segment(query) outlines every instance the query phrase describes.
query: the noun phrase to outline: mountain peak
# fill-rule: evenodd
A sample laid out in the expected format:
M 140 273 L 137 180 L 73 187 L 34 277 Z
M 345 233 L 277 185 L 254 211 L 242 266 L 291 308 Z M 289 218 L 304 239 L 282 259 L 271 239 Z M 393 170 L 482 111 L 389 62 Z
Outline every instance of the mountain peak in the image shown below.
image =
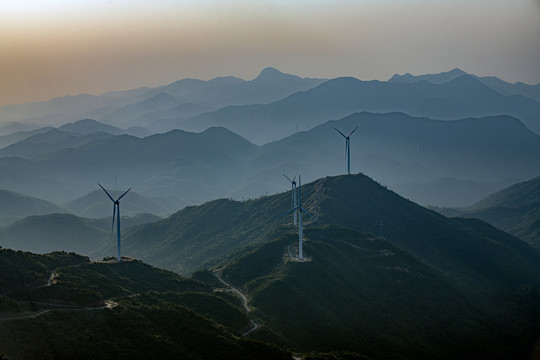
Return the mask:
M 264 69 L 261 72 L 253 81 L 264 82 L 275 82 L 284 80 L 292 78 L 299 78 L 296 76 L 283 73 L 276 69 L 272 67 L 268 67 Z
M 104 124 L 98 121 L 91 119 L 83 119 L 72 123 L 68 123 L 63 125 L 58 128 L 58 130 L 72 133 L 87 134 L 94 132 L 105 132 L 116 135 L 122 133 L 122 130 L 112 125 Z
M 467 73 L 458 68 L 451 69 L 452 70 L 435 74 L 415 75 L 408 73 L 403 75 L 395 74 L 392 78 L 387 81 L 392 82 L 401 82 L 410 83 L 420 81 L 426 81 L 435 84 L 442 84 L 455 79 L 464 75 L 468 75 Z

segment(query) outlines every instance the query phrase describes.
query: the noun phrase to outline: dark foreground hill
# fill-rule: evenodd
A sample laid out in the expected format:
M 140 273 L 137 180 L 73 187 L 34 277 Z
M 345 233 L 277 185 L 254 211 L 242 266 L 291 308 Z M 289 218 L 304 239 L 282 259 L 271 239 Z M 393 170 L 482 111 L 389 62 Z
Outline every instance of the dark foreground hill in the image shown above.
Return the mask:
M 449 219 L 403 198 L 363 175 L 326 177 L 302 186 L 303 206 L 322 224 L 340 224 L 365 233 L 379 234 L 381 220 L 384 225 L 384 235 L 389 242 L 436 269 L 468 283 L 483 286 L 515 286 L 527 284 L 540 285 L 540 254 L 532 247 L 520 240 L 477 220 Z M 185 274 L 189 274 L 198 269 L 215 265 L 225 261 L 235 251 L 267 241 L 287 232 L 292 225 L 292 216 L 277 218 L 290 207 L 290 192 L 243 202 L 227 200 L 218 200 L 194 207 L 188 207 L 162 221 L 142 226 L 126 236 L 124 248 L 127 254 L 140 258 L 147 262 Z M 311 220 L 306 220 L 305 227 L 319 226 Z
M 76 254 L 58 253 L 38 255 L 2 249 L 0 253 L 0 268 L 3 274 L 0 284 L 0 353 L 8 359 L 116 359 L 120 358 L 145 359 L 151 358 L 174 359 L 291 359 L 288 353 L 274 346 L 239 337 L 240 331 L 248 325 L 247 319 L 230 294 L 214 295 L 208 285 L 197 281 L 186 279 L 172 273 L 154 268 L 138 261 L 92 263 Z
M 439 208 L 436 210 L 449 216 L 457 216 L 481 219 L 505 231 L 526 241 L 538 249 L 540 246 L 540 176 L 528 181 L 522 182 L 495 193 L 469 207 L 453 209 L 449 208 Z
M 331 226 L 306 230 L 305 251 L 309 261 L 300 263 L 288 257 L 288 246 L 296 247 L 297 238 L 295 234 L 287 234 L 250 252 L 224 268 L 221 275 L 246 292 L 254 309 L 255 320 L 261 324 L 261 330 L 254 333 L 252 337 L 280 342 L 297 351 L 347 351 L 359 353 L 375 359 L 526 359 L 532 352 L 536 341 L 540 335 L 540 328 L 537 324 L 540 314 L 540 293 L 537 288 L 523 288 L 510 290 L 482 291 L 461 286 L 445 275 L 429 266 L 385 240 L 344 228 Z

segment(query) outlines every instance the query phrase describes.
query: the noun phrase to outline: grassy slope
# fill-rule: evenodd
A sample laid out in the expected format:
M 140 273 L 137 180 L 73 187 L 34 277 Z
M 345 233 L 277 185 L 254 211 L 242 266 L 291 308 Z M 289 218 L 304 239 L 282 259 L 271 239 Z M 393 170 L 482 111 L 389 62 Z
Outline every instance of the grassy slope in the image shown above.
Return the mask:
M 248 327 L 248 320 L 240 307 L 235 303 L 229 302 L 227 296 L 214 295 L 208 285 L 198 281 L 187 279 L 168 271 L 157 269 L 138 261 L 102 263 L 90 263 L 87 259 L 74 254 L 58 253 L 47 255 L 39 255 L 2 249 L 0 253 L 0 265 L 5 275 L 1 288 L 4 292 L 0 299 L 0 351 L 9 359 L 23 359 L 34 358 L 47 359 L 64 358 L 99 359 L 126 358 L 249 359 L 289 359 L 288 353 L 273 346 L 237 337 Z M 16 315 L 33 314 L 48 309 L 53 309 L 43 315 L 15 320 L 4 319 Z M 105 299 L 112 297 L 118 305 L 111 309 L 101 308 Z M 51 286 L 45 286 L 49 273 L 54 270 L 56 276 Z
M 434 267 L 470 284 L 486 286 L 511 286 L 523 284 L 540 284 L 540 253 L 521 241 L 503 232 L 476 222 L 468 222 L 450 219 L 415 204 L 384 188 L 364 175 L 326 177 L 302 187 L 303 206 L 322 224 L 340 224 L 365 233 L 379 234 L 379 222 L 383 219 L 385 238 L 395 245 Z M 276 195 L 244 202 L 218 200 L 194 207 L 187 208 L 160 222 L 140 227 L 126 237 L 125 248 L 129 253 L 150 263 L 184 274 L 189 274 L 201 268 L 215 266 L 237 256 L 245 246 L 255 246 L 283 234 L 292 228 L 291 216 L 277 217 L 291 206 L 288 192 Z M 306 218 L 305 228 L 319 226 Z
M 337 350 L 358 352 L 374 358 L 433 359 L 460 358 L 523 358 L 531 351 L 540 329 L 534 323 L 540 314 L 540 310 L 535 303 L 540 295 L 536 289 L 516 291 L 510 295 L 504 291 L 495 294 L 463 287 L 446 276 L 386 241 L 343 228 L 328 227 L 307 231 L 306 254 L 313 261 L 305 263 L 292 262 L 282 255 L 285 247 L 296 242 L 296 237 L 292 234 L 262 246 L 226 267 L 223 273 L 226 278 L 247 291 L 263 329 L 254 335 L 261 339 L 279 341 L 296 350 L 332 351 Z M 501 311 L 502 304 L 513 309 Z

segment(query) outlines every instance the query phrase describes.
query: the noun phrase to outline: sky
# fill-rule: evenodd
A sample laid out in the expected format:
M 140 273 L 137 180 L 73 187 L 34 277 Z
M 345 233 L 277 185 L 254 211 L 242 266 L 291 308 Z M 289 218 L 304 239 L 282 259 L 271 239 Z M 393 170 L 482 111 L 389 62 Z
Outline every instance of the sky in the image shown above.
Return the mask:
M 353 76 L 363 80 L 387 80 L 394 74 L 412 73 L 417 75 L 447 71 L 457 67 L 467 72 L 481 76 L 496 76 L 508 82 L 540 83 L 540 0 L 245 0 L 0 0 L 0 105 L 42 101 L 61 96 L 81 94 L 99 94 L 109 91 L 164 85 L 183 78 L 210 79 L 214 77 L 233 75 L 247 80 L 254 79 L 263 68 L 270 66 L 284 72 L 304 77 L 333 78 L 341 76 Z

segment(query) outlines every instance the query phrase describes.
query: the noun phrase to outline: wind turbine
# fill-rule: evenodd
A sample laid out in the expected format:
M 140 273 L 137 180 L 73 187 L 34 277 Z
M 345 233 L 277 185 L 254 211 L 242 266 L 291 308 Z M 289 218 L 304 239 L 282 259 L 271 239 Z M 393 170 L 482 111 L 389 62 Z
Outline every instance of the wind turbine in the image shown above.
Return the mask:
M 347 161 L 348 171 L 348 175 L 350 175 L 350 136 L 357 130 L 358 126 L 356 126 L 355 129 L 350 132 L 347 136 L 345 135 L 340 131 L 336 128 L 334 128 L 336 131 L 346 139 L 346 151 Z
M 294 212 L 298 211 L 298 217 L 299 239 L 299 252 L 298 256 L 299 260 L 304 260 L 303 253 L 303 229 L 302 216 L 302 212 L 306 213 L 309 217 L 316 221 L 307 210 L 304 209 L 301 204 L 301 180 L 300 175 L 298 175 L 299 179 L 298 181 L 297 196 L 297 202 L 295 206 L 291 209 L 280 216 L 282 216 Z
M 123 197 L 129 192 L 131 188 L 126 191 L 115 200 L 107 191 L 102 185 L 98 183 L 98 184 L 103 190 L 107 195 L 113 203 L 113 214 L 111 234 L 113 233 L 114 227 L 115 216 L 117 216 L 117 259 L 120 263 L 121 259 L 121 248 L 120 215 L 120 205 L 119 200 Z
M 291 208 L 295 208 L 297 205 L 298 200 L 296 194 L 297 188 L 295 178 L 296 180 L 296 173 L 293 179 L 291 180 L 287 175 L 283 174 L 284 177 L 291 182 L 291 191 L 292 195 L 291 204 Z M 294 211 L 294 226 L 298 225 L 297 224 L 297 211 Z

